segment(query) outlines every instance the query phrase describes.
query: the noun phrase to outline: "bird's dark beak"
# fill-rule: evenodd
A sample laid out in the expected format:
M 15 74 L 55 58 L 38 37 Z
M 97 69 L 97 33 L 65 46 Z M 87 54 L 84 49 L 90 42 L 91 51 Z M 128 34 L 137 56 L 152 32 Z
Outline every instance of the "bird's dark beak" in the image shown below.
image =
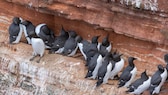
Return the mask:
M 133 58 L 133 60 L 137 60 L 137 58 Z

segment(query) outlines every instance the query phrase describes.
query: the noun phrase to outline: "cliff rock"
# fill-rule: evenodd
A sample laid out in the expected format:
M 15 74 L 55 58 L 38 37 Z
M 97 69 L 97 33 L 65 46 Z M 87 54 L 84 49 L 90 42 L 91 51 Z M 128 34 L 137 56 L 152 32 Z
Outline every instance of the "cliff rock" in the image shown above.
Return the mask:
M 164 54 L 166 54 L 168 50 L 167 44 L 168 34 L 168 26 L 167 22 L 168 13 L 167 9 L 168 9 L 166 0 L 21 0 L 0 0 L 0 26 L 0 74 L 0 94 L 13 95 L 15 94 L 20 95 L 28 95 L 32 94 L 37 95 L 60 95 L 64 94 L 73 95 L 93 94 L 98 95 L 126 95 L 124 88 L 117 89 L 117 80 L 110 80 L 108 84 L 103 85 L 99 88 L 95 88 L 96 81 L 87 79 L 84 78 L 87 71 L 82 57 L 79 52 L 75 57 L 68 57 L 56 54 L 48 54 L 48 51 L 46 50 L 45 54 L 40 63 L 36 63 L 35 61 L 31 62 L 29 60 L 32 54 L 32 49 L 30 45 L 26 44 L 26 40 L 23 36 L 19 44 L 13 45 L 9 44 L 8 33 L 8 28 L 14 16 L 19 16 L 25 19 L 32 21 L 36 25 L 40 23 L 46 23 L 50 28 L 54 30 L 56 35 L 58 34 L 61 28 L 62 24 L 66 30 L 74 30 L 85 39 L 90 40 L 93 35 L 101 35 L 99 42 L 101 42 L 102 38 L 109 34 L 111 43 L 113 43 L 113 50 L 117 49 L 121 53 L 122 53 L 127 65 L 127 59 L 129 56 L 133 56 L 137 58 L 135 64 L 138 69 L 138 74 L 136 78 L 138 78 L 141 72 L 147 69 L 147 73 L 151 76 L 157 68 L 156 66 L 159 64 L 165 65 L 163 58 Z M 167 95 L 167 82 L 163 87 L 160 95 Z M 149 95 L 146 91 L 144 95 Z

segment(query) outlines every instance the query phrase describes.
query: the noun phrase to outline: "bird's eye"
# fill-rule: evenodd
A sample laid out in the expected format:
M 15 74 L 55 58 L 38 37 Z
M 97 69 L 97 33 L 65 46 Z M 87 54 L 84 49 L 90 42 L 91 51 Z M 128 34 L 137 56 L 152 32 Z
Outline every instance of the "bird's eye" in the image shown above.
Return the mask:
M 18 36 L 13 36 L 13 38 L 16 38 Z
M 136 88 L 133 86 L 131 86 L 131 88 Z

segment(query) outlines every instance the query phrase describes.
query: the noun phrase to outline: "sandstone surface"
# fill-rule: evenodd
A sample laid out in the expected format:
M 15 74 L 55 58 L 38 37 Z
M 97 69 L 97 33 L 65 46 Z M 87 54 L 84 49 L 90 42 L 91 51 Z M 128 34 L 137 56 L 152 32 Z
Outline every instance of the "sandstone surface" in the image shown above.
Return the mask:
M 56 35 L 58 34 L 62 24 L 66 30 L 74 30 L 80 35 L 86 39 L 90 40 L 92 36 L 97 35 L 101 35 L 99 42 L 108 34 L 110 35 L 110 39 L 113 44 L 113 50 L 117 49 L 119 52 L 124 54 L 123 58 L 125 59 L 127 66 L 127 58 L 132 55 L 138 59 L 135 63 L 138 69 L 138 74 L 136 78 L 138 78 L 141 72 L 147 69 L 148 74 L 152 75 L 157 68 L 155 67 L 159 64 L 166 65 L 163 59 L 163 55 L 167 53 L 168 49 L 167 45 L 168 31 L 167 19 L 168 15 L 167 10 L 168 9 L 166 0 L 149 0 L 152 7 L 144 7 L 148 2 L 139 3 L 134 2 L 134 3 L 129 0 L 112 0 L 108 3 L 102 1 L 104 0 L 5 0 L 1 0 L 0 3 L 0 74 L 0 84 L 2 85 L 0 88 L 0 93 L 10 95 L 28 95 L 32 94 L 39 95 L 54 95 L 54 92 L 56 95 L 61 94 L 75 95 L 90 94 L 103 95 L 125 95 L 125 88 L 118 89 L 116 86 L 117 81 L 109 81 L 109 83 L 115 85 L 103 85 L 99 88 L 94 87 L 96 80 L 89 80 L 84 78 L 87 71 L 84 65 L 85 63 L 80 53 L 77 54 L 74 58 L 70 57 L 66 57 L 61 55 L 53 54 L 49 55 L 47 49 L 43 59 L 39 64 L 35 62 L 30 62 L 29 59 L 32 53 L 32 49 L 30 45 L 27 45 L 24 37 L 22 37 L 21 43 L 14 45 L 8 44 L 8 27 L 11 21 L 14 16 L 19 16 L 25 19 L 32 21 L 36 25 L 40 23 L 45 23 L 54 30 Z M 163 87 L 160 95 L 167 95 L 168 87 L 167 89 L 167 82 Z M 148 92 L 145 92 L 145 95 L 148 95 Z M 134 1 L 139 1 L 137 0 L 131 0 Z

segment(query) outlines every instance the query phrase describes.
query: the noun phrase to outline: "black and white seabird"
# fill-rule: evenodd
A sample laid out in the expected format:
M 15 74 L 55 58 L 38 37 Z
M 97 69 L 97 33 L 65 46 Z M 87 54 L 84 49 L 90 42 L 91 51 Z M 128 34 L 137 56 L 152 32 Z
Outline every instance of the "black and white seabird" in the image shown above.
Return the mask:
M 136 75 L 137 71 L 137 70 L 136 66 L 135 66 L 133 61 L 137 58 L 131 57 L 129 57 L 128 60 L 129 65 L 122 71 L 122 73 L 119 78 L 119 82 L 118 87 L 123 87 L 121 86 L 128 87 L 129 87 L 129 86 L 132 82 Z
M 87 52 L 89 44 L 91 44 L 89 41 L 85 40 L 80 36 L 79 35 L 77 39 L 78 41 L 78 45 L 79 49 L 85 60 L 87 60 L 86 52 Z
M 111 72 L 110 73 L 110 79 L 114 79 L 117 75 L 118 78 L 118 73 L 123 69 L 124 65 L 124 59 L 120 57 L 124 54 L 114 54 L 113 56 L 112 54 L 112 59 L 115 63 L 113 68 Z
M 109 34 L 102 40 L 102 44 L 101 42 L 99 49 L 99 53 L 100 51 L 103 57 L 104 57 L 107 53 L 111 51 L 112 46 L 110 42 L 109 41 Z
M 77 35 L 75 31 L 70 31 L 69 33 L 69 37 L 66 41 L 64 45 L 64 49 L 62 53 L 63 55 L 70 56 L 74 56 L 75 55 L 78 48 L 78 43 L 76 37 Z
M 86 56 L 86 60 L 87 62 L 85 63 L 90 63 L 87 61 L 90 61 L 91 57 L 92 57 L 98 52 L 98 48 L 100 44 L 98 42 L 98 38 L 101 36 L 94 36 L 92 39 L 91 43 L 87 45 L 87 47 L 82 50 L 87 50 L 85 51 L 84 52 Z M 85 65 L 88 66 L 88 64 Z
M 65 30 L 62 25 L 62 28 L 60 32 L 59 36 L 57 36 L 54 42 L 52 47 L 51 48 L 50 53 L 59 53 L 59 54 L 63 52 L 64 48 L 64 45 L 66 41 L 69 37 L 69 35 L 67 31 L 65 31 Z
M 146 74 L 146 69 L 145 71 L 141 73 L 141 77 L 140 78 L 136 80 L 132 83 L 131 84 L 128 88 L 128 89 L 129 90 L 125 91 L 136 95 L 141 95 L 144 91 L 148 89 L 151 83 L 151 77 Z
M 31 59 L 30 57 L 30 61 L 33 61 L 36 56 L 40 55 L 40 58 L 36 61 L 39 63 L 44 54 L 45 49 L 45 45 L 44 41 L 40 38 L 38 38 L 36 34 L 34 29 L 35 29 L 34 25 L 29 21 L 26 20 L 22 22 L 22 23 L 24 27 L 24 32 L 26 37 L 30 39 L 30 43 L 31 43 L 33 50 L 33 54 Z
M 28 43 L 29 44 L 31 44 L 31 39 L 33 37 L 37 37 L 36 33 L 35 32 L 35 27 L 30 21 L 26 20 L 25 20 L 22 22 L 21 23 L 23 26 L 23 30 Z M 31 38 L 30 37 L 31 35 Z
M 91 42 L 87 41 L 88 40 L 85 40 L 81 37 L 78 42 L 80 42 L 78 44 L 80 52 L 81 52 L 83 56 L 86 61 L 89 61 L 91 57 L 93 57 L 95 54 L 96 53 L 98 52 L 98 48 L 100 44 L 98 42 L 98 38 L 101 36 L 93 36 Z M 88 65 L 87 63 L 86 66 Z
M 53 31 L 45 24 L 43 23 L 44 24 L 40 24 L 36 26 L 35 31 L 37 36 L 41 38 L 44 42 L 46 46 L 46 48 L 51 48 L 53 45 L 55 39 L 55 35 Z
M 98 71 L 98 80 L 96 84 L 96 87 L 100 86 L 102 83 L 104 84 L 109 82 L 108 81 L 110 74 L 111 71 L 113 66 L 112 65 L 111 61 L 112 62 L 111 60 L 110 62 L 111 58 L 111 53 L 110 53 L 106 54 L 106 55 L 103 62 L 102 63 L 102 64 Z
M 98 71 L 102 64 L 103 59 L 101 54 L 97 52 L 91 59 L 89 62 L 90 62 L 88 66 L 88 70 L 87 74 L 85 78 L 87 78 L 96 79 L 98 72 Z
M 14 43 L 17 44 L 15 43 L 19 43 L 20 40 L 22 35 L 23 29 L 22 25 L 20 24 L 22 19 L 18 17 L 14 17 L 13 20 L 13 21 L 9 27 L 8 32 L 9 30 L 9 43 L 12 43 L 10 44 Z
M 33 50 L 33 55 L 31 59 L 29 60 L 32 61 L 33 61 L 36 56 L 40 55 L 40 57 L 37 61 L 37 63 L 39 63 L 44 54 L 45 48 L 45 44 L 41 38 L 33 38 L 29 37 L 31 38 L 31 42 Z
M 167 77 L 167 72 L 166 67 L 165 69 L 162 65 L 158 65 L 158 69 L 152 76 L 151 80 L 151 84 L 149 88 L 150 93 L 151 95 L 155 94 L 159 94 L 161 88 L 165 81 L 166 81 Z

